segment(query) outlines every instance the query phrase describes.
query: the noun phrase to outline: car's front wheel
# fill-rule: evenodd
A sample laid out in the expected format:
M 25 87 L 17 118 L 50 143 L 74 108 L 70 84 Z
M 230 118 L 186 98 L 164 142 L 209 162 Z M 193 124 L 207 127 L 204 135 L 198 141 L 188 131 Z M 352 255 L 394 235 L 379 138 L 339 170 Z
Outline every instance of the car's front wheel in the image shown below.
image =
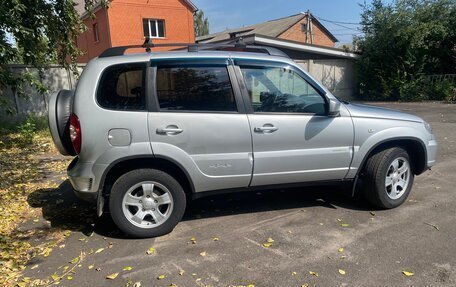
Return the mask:
M 116 225 L 124 232 L 129 235 L 139 238 L 156 237 L 171 232 L 181 219 L 185 211 L 186 201 L 185 193 L 180 184 L 171 176 L 163 171 L 152 169 L 137 169 L 129 172 L 121 176 L 113 185 L 109 201 L 111 216 Z
M 394 147 L 381 150 L 369 157 L 363 171 L 363 177 L 364 195 L 369 202 L 377 207 L 390 209 L 399 206 L 407 199 L 412 187 L 414 179 L 414 174 L 410 162 L 409 155 L 405 149 L 398 147 Z

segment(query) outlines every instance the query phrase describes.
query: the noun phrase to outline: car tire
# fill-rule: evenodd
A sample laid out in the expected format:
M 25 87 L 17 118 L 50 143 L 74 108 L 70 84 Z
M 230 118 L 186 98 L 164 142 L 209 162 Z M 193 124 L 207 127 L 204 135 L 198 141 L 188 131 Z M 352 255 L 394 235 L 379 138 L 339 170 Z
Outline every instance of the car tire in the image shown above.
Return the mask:
M 109 206 L 112 218 L 114 222 L 120 230 L 129 235 L 136 238 L 147 238 L 160 236 L 171 232 L 182 218 L 186 207 L 186 196 L 184 191 L 179 182 L 170 175 L 162 171 L 154 169 L 138 169 L 126 173 L 118 178 L 112 187 L 109 202 Z
M 392 147 L 387 149 L 377 151 L 369 157 L 363 170 L 362 181 L 363 179 L 363 195 L 370 203 L 379 208 L 390 209 L 400 206 L 407 198 L 412 188 L 414 177 L 412 166 L 410 163 L 409 155 L 406 150 L 400 147 Z

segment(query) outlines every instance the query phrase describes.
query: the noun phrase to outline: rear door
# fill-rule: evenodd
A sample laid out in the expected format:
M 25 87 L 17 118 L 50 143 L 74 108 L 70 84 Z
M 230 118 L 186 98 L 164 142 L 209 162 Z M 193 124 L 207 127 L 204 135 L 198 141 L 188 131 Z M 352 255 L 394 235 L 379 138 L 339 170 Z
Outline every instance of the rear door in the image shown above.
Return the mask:
M 348 171 L 352 155 L 351 151 L 353 140 L 353 126 L 349 116 L 332 117 L 327 115 L 328 106 L 326 98 L 318 89 L 311 79 L 298 69 L 288 64 L 258 61 L 236 60 L 238 77 L 243 78 L 245 100 L 250 103 L 250 111 L 248 117 L 250 122 L 253 141 L 254 162 L 254 170 L 251 186 L 343 179 Z
M 228 59 L 197 59 L 167 60 L 153 59 L 151 76 L 154 83 L 155 102 L 151 105 L 156 107 L 149 112 L 148 122 L 152 149 L 156 157 L 162 157 L 174 161 L 185 169 L 192 179 L 196 191 L 202 191 L 232 188 L 247 187 L 251 179 L 253 163 L 252 158 L 252 144 L 249 124 L 238 86 L 232 84 L 231 79 L 235 79 L 233 66 L 229 65 Z

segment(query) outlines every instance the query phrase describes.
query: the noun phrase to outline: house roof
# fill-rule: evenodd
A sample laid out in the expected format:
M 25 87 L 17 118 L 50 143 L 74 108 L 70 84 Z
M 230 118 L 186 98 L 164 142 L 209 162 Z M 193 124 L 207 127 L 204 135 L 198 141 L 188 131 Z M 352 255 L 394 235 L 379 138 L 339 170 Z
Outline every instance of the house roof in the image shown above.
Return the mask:
M 245 27 L 240 28 L 228 29 L 221 32 L 208 35 L 202 36 L 196 38 L 196 42 L 202 42 L 206 43 L 215 42 L 226 40 L 234 37 L 245 36 L 254 34 L 258 34 L 270 37 L 277 37 L 297 23 L 306 17 L 307 17 L 307 13 L 298 13 L 300 14 L 292 15 L 287 17 L 276 19 L 261 23 Z M 338 42 L 337 38 L 330 32 L 314 17 L 310 14 L 313 22 L 317 24 L 334 42 Z
M 85 0 L 74 0 L 75 6 L 76 11 L 77 11 L 81 18 L 85 18 L 88 14 L 86 10 L 85 9 Z M 192 10 L 192 12 L 195 12 L 199 10 L 191 0 L 182 0 L 182 2 L 183 2 L 189 6 Z M 100 0 L 95 0 L 96 4 L 94 6 L 94 10 L 100 7 Z M 110 1 L 112 0 L 108 0 Z

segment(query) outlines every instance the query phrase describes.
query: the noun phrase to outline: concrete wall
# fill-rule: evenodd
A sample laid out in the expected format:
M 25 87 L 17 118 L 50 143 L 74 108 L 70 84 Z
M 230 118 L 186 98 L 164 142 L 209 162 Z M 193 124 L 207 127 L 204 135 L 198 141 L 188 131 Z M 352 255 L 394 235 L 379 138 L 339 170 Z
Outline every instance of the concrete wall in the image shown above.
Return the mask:
M 309 60 L 295 60 L 298 64 L 311 74 L 315 79 L 321 83 L 336 96 L 346 100 L 350 100 L 353 99 L 356 92 L 356 80 L 354 66 L 354 61 L 349 59 L 331 59 L 329 60 L 311 59 Z
M 25 119 L 27 115 L 31 114 L 40 115 L 46 115 L 47 111 L 47 103 L 51 94 L 62 89 L 74 89 L 78 79 L 70 72 L 58 66 L 52 66 L 44 71 L 43 76 L 40 80 L 49 90 L 47 94 L 41 95 L 33 88 L 25 84 L 23 88 L 26 95 L 25 97 L 21 97 L 14 91 L 9 88 L 1 91 L 2 95 L 0 96 L 2 99 L 6 99 L 8 104 L 5 106 L 0 106 L 0 123 L 14 123 Z M 38 77 L 38 72 L 36 69 L 27 67 L 23 65 L 12 65 L 11 69 L 16 73 L 22 72 L 26 69 L 30 72 Z M 15 112 L 13 116 L 8 115 L 8 110 Z M 80 65 L 78 70 L 82 71 L 84 65 Z

